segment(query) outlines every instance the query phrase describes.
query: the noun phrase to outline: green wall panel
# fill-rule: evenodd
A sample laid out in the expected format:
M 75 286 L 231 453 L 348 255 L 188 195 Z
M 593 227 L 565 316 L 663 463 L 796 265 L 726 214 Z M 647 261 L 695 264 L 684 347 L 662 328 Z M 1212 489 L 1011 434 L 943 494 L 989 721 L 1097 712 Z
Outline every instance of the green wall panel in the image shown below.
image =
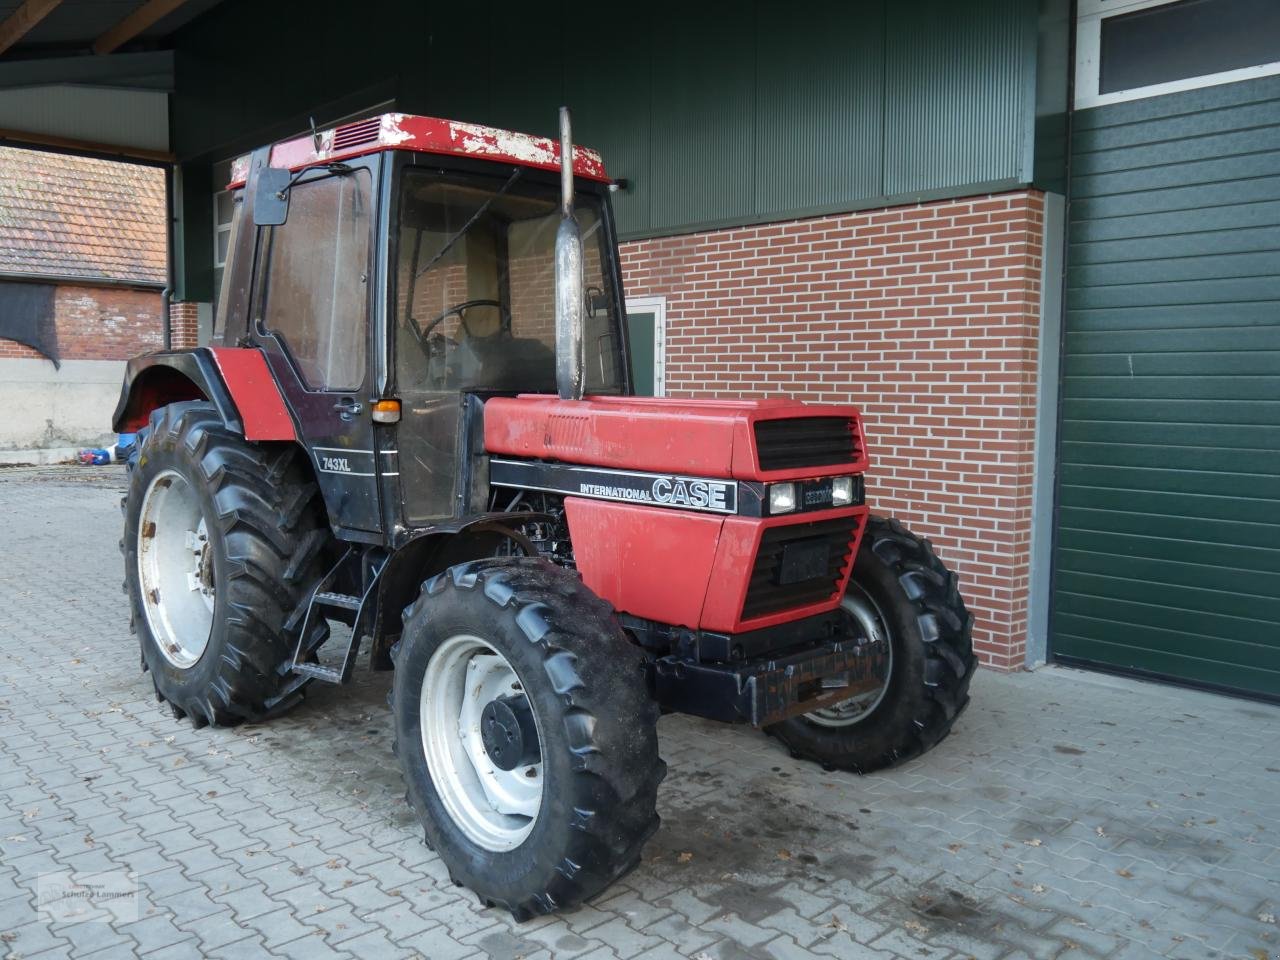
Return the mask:
M 686 4 L 679 16 L 679 28 L 665 32 L 661 43 L 654 44 L 652 70 L 653 97 L 650 207 L 654 226 L 750 219 L 753 213 L 755 121 L 755 28 L 750 16 L 751 6 L 727 0 L 716 2 Z
M 772 0 L 652 3 L 641 8 L 593 11 L 589 18 L 562 0 L 530 17 L 527 5 L 501 0 L 478 7 L 369 0 L 359 4 L 318 0 L 301 13 L 292 5 L 226 0 L 177 34 L 173 131 L 174 150 L 186 165 L 208 164 L 305 129 L 312 115 L 321 125 L 394 97 L 399 109 L 554 134 L 556 108 L 566 100 L 574 109 L 576 139 L 602 150 L 610 173 L 631 183 L 614 201 L 623 237 L 632 238 L 869 207 L 923 197 L 942 198 L 1030 182 L 1035 124 L 1037 5 L 1014 0 L 975 0 L 961 5 L 929 0 L 817 0 L 801 5 Z
M 757 8 L 756 124 L 754 134 L 755 195 L 753 213 L 757 215 L 852 203 L 883 193 L 883 145 L 881 106 L 884 94 L 884 13 L 879 3 L 823 2 L 807 4 L 807 16 L 795 16 L 795 3 L 762 0 Z
M 951 0 L 904 0 L 887 6 L 884 177 L 884 193 L 891 195 L 930 191 L 937 183 L 1029 178 L 1027 171 L 1034 126 L 1026 126 L 1010 137 L 1008 117 L 1032 114 L 1035 92 L 1035 60 L 1022 52 L 1035 47 L 1034 7 L 1023 0 L 994 0 L 984 3 L 956 3 Z
M 607 57 L 599 47 L 599 41 L 587 27 L 577 34 L 567 60 L 565 101 L 572 106 L 577 138 L 601 151 L 613 176 L 628 180 L 628 189 L 614 194 L 613 207 L 620 224 L 631 234 L 647 234 L 652 224 L 649 200 L 654 193 L 651 176 L 652 138 L 652 22 L 644 18 L 610 34 Z
M 1060 439 L 1059 495 L 1051 647 L 1055 655 L 1280 697 L 1280 134 L 1280 78 L 1274 77 L 1087 110 L 1077 114 L 1073 146 Z

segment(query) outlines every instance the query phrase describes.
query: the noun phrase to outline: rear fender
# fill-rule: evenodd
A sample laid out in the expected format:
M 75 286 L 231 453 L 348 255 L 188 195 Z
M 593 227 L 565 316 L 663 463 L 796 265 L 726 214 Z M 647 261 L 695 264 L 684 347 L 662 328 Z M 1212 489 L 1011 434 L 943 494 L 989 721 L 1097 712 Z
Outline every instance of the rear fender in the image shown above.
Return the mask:
M 226 424 L 239 431 L 243 429 L 238 414 L 207 350 L 154 352 L 131 359 L 127 364 L 120 397 L 112 419 L 112 429 L 118 433 L 136 432 L 146 426 L 153 411 L 168 404 L 189 400 L 211 401 Z
M 442 524 L 415 534 L 392 553 L 378 579 L 376 612 L 372 632 L 370 662 L 373 669 L 391 669 L 389 649 L 401 633 L 401 613 L 416 598 L 423 582 L 432 576 L 459 563 L 494 556 L 505 541 L 518 545 L 530 556 L 536 555 L 536 550 L 528 539 L 514 528 L 532 521 L 552 521 L 552 517 L 545 514 L 520 512 L 487 514 Z
M 111 424 L 116 432 L 135 432 L 146 425 L 153 410 L 171 403 L 187 400 L 206 400 L 214 405 L 227 428 L 252 441 L 280 440 L 295 441 L 297 437 L 292 419 L 259 349 L 202 347 L 189 350 L 157 352 L 132 359 L 127 365 L 120 398 Z

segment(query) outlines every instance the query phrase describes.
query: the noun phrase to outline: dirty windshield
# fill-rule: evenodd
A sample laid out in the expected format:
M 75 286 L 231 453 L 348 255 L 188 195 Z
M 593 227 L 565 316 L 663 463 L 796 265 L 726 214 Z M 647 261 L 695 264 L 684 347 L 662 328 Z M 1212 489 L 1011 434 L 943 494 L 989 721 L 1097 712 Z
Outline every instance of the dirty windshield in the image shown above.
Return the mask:
M 400 391 L 473 390 L 555 392 L 555 237 L 559 223 L 558 186 L 529 182 L 522 174 L 495 179 L 442 179 L 438 172 L 408 171 L 402 195 L 397 278 L 397 378 Z M 600 201 L 580 194 L 575 209 L 583 236 L 585 289 L 586 388 L 589 393 L 617 393 L 621 388 L 614 302 Z

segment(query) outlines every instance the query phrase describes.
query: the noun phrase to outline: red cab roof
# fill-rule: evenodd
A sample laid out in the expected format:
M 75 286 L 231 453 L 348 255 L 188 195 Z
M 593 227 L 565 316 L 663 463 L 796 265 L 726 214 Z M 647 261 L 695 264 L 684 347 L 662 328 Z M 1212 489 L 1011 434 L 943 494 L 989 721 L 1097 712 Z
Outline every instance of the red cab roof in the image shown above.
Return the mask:
M 386 113 L 318 132 L 319 148 L 310 134 L 272 145 L 269 166 L 294 170 L 310 165 L 331 161 L 339 161 L 385 150 L 409 150 L 427 153 L 462 156 L 556 171 L 560 165 L 559 143 L 554 140 L 476 124 L 398 113 Z M 573 151 L 573 165 L 576 176 L 603 182 L 609 181 L 599 152 L 575 144 Z M 247 179 L 249 156 L 239 157 L 233 164 L 229 188 L 242 187 Z

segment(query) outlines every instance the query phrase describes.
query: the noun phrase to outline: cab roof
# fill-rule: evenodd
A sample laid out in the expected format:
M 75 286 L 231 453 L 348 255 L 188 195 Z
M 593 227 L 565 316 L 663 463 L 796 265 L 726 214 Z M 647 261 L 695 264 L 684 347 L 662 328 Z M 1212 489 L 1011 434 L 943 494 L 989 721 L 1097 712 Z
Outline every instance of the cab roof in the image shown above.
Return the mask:
M 558 171 L 560 166 L 559 143 L 551 139 L 470 123 L 399 113 L 387 113 L 342 125 L 275 144 L 271 148 L 269 166 L 293 170 L 330 161 L 340 161 L 386 150 L 406 150 L 441 155 L 452 155 Z M 594 150 L 575 145 L 572 151 L 575 176 L 602 182 L 609 182 L 600 154 Z M 244 155 L 233 163 L 229 188 L 238 188 L 246 183 L 250 156 Z

